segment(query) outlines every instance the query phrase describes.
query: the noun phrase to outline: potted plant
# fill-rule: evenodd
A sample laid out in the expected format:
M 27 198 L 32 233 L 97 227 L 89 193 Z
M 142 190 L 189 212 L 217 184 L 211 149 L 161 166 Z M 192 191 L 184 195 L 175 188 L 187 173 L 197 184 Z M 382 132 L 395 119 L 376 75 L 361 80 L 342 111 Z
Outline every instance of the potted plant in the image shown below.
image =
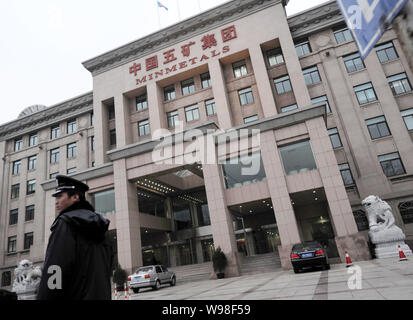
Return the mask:
M 127 279 L 127 274 L 125 270 L 121 268 L 121 267 L 118 263 L 114 271 L 113 277 L 113 281 L 116 285 L 118 293 L 119 292 L 124 290 L 124 284 L 126 283 Z
M 225 277 L 225 269 L 228 263 L 227 259 L 225 255 L 222 251 L 220 247 L 219 246 L 216 250 L 215 248 L 212 258 L 213 263 L 213 267 L 218 279 L 221 279 Z

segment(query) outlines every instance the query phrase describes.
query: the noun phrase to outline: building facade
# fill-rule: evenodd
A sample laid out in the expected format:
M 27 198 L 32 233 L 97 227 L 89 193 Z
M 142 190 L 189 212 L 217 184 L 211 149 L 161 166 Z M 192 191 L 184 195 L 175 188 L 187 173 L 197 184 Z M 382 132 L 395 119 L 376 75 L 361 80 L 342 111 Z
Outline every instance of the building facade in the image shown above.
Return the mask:
M 88 200 L 108 219 L 118 262 L 128 271 L 157 261 L 172 268 L 210 263 L 213 248 L 221 247 L 229 259 L 228 276 L 240 276 L 245 258 L 271 253 L 279 258 L 279 267 L 290 268 L 289 256 L 293 243 L 317 239 L 324 245 L 333 261 L 345 261 L 344 251 L 349 250 L 354 260 L 371 259 L 367 234 L 368 226 L 360 201 L 371 194 L 378 195 L 392 206 L 398 226 L 413 239 L 413 109 L 412 74 L 394 30 L 389 29 L 369 56 L 363 62 L 334 0 L 291 17 L 285 16 L 285 1 L 277 0 L 232 1 L 83 63 L 93 76 L 93 91 L 51 107 L 28 108 L 18 119 L 0 127 L 1 216 L 0 221 L 0 269 L 3 288 L 11 285 L 15 264 L 26 257 L 40 265 L 43 260 L 51 225 L 56 216 L 54 200 L 51 196 L 56 186 L 55 174 L 68 174 L 89 184 Z

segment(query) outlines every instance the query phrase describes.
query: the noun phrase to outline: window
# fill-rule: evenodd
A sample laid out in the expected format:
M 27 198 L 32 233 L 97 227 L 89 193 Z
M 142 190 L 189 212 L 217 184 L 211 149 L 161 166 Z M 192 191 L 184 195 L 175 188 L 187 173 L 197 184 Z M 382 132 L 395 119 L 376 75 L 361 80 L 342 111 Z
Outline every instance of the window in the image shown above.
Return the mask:
M 296 104 L 294 104 L 289 106 L 283 107 L 281 108 L 281 112 L 283 113 L 298 109 L 298 105 Z
M 8 237 L 8 253 L 12 253 L 16 252 L 17 248 L 17 236 L 10 236 L 12 237 Z
M 288 75 L 286 76 L 275 79 L 274 80 L 275 87 L 278 94 L 282 94 L 287 92 L 292 91 L 292 88 L 289 76 Z
M 355 87 L 354 88 L 359 104 L 362 105 L 367 103 L 372 102 L 377 100 L 374 89 L 371 83 L 366 84 Z
M 307 85 L 307 86 L 315 84 L 322 82 L 321 81 L 317 66 L 309 68 L 303 70 L 303 73 L 305 81 Z
M 50 151 L 50 162 L 51 164 L 59 162 L 59 158 L 60 150 L 59 148 L 55 148 Z
M 310 44 L 308 40 L 306 39 L 307 40 L 303 40 L 296 43 L 295 46 L 298 57 L 300 57 L 311 53 L 312 52 Z
M 369 230 L 369 223 L 366 214 L 363 210 L 358 210 L 353 212 L 353 215 L 357 225 L 358 231 L 362 231 Z
M 2 273 L 1 286 L 3 287 L 10 286 L 11 284 L 11 271 L 6 271 Z
M 329 134 L 333 149 L 336 149 L 342 147 L 342 145 L 338 131 L 337 127 L 332 129 L 328 130 L 328 134 Z
M 407 201 L 409 202 L 404 202 L 400 203 L 398 207 L 404 224 L 409 224 L 413 223 L 413 201 Z
M 269 65 L 272 66 L 273 66 L 284 63 L 284 60 L 281 48 L 278 48 L 267 51 L 266 53 Z
M 20 174 L 21 170 L 22 164 L 21 160 L 16 160 L 18 161 L 14 161 L 13 164 L 12 174 L 15 175 Z
M 91 150 L 92 152 L 95 151 L 95 137 L 93 136 L 91 136 L 91 141 L 90 139 L 91 143 Z
M 145 136 L 150 134 L 150 127 L 149 120 L 146 120 L 138 122 L 138 126 L 139 136 Z
M 195 92 L 195 86 L 193 78 L 192 78 L 181 82 L 182 94 L 183 95 L 187 95 Z
M 32 156 L 28 158 L 28 168 L 29 172 L 31 170 L 35 170 L 36 168 L 37 156 Z
M 114 120 L 115 118 L 115 108 L 112 104 L 112 106 L 108 106 L 108 120 Z
M 15 199 L 19 197 L 20 184 L 16 184 L 11 186 L 11 199 Z
M 144 110 L 148 108 L 147 95 L 148 94 L 144 94 L 137 97 L 136 98 L 136 110 L 139 111 Z
M 403 73 L 393 76 L 387 78 L 390 85 L 390 87 L 394 95 L 397 95 L 405 93 L 412 91 L 412 89 L 408 79 L 406 73 Z
M 22 138 L 17 138 L 19 139 L 14 140 L 14 151 L 18 151 L 22 149 L 23 147 L 23 142 Z
M 170 86 L 164 88 L 164 100 L 167 101 L 172 100 L 176 98 L 176 94 L 174 85 L 170 85 Z
M 406 125 L 408 130 L 413 130 L 413 108 L 407 110 L 401 111 L 401 116 L 402 116 L 404 121 Z
M 390 131 L 387 124 L 386 120 L 384 116 L 373 118 L 365 121 L 368 128 L 370 135 L 373 140 L 376 139 L 387 136 L 391 135 Z
M 27 190 L 26 194 L 28 195 L 33 194 L 35 193 L 36 185 L 36 180 L 30 180 L 28 181 L 27 182 Z
M 383 170 L 386 176 L 389 177 L 405 174 L 406 173 L 398 152 L 394 153 L 393 153 L 385 155 L 379 156 L 379 160 Z
M 174 128 L 179 120 L 179 115 L 177 110 L 175 111 L 174 111 L 167 113 L 167 117 L 168 127 L 170 128 Z
M 232 64 L 233 71 L 235 79 L 236 78 L 238 78 L 244 76 L 248 74 L 248 72 L 245 60 L 241 60 Z
M 95 167 L 95 161 L 92 161 L 91 166 L 94 167 Z
M 33 244 L 33 232 L 29 232 L 31 233 L 25 233 L 24 236 L 24 250 L 29 250 L 30 248 Z
M 110 145 L 112 146 L 116 145 L 116 129 L 111 129 L 109 135 L 110 133 Z
M 340 44 L 348 41 L 352 41 L 353 39 L 353 38 L 350 31 L 347 27 L 338 27 L 333 30 L 337 43 L 338 44 Z
M 114 189 L 109 189 L 111 190 L 107 190 L 100 192 L 95 193 L 91 195 L 91 200 L 96 212 L 104 215 L 113 214 L 115 213 L 115 194 Z
M 257 183 L 266 179 L 266 176 L 262 160 L 261 153 L 257 152 L 252 154 L 226 160 L 220 163 L 222 167 L 226 188 L 228 189 L 244 185 L 248 185 L 252 183 Z
M 50 174 L 49 178 L 51 179 L 55 179 L 56 177 L 59 173 L 57 172 Z
M 51 139 L 55 139 L 59 137 L 60 135 L 60 126 L 58 125 L 51 128 Z
M 383 44 L 376 47 L 375 49 L 377 53 L 377 55 L 381 63 L 384 63 L 393 60 L 398 59 L 398 56 L 396 50 L 395 50 L 393 42 L 388 42 L 390 43 Z
M 67 174 L 71 174 L 76 173 L 76 167 L 71 168 L 67 169 Z
M 216 110 L 215 100 L 213 99 L 212 99 L 205 101 L 205 103 L 207 116 L 211 116 L 216 114 L 217 113 Z
M 321 97 L 314 98 L 311 100 L 313 105 L 318 103 L 325 102 L 326 106 L 326 113 L 331 113 L 331 108 L 330 110 L 329 103 L 327 97 L 328 96 L 319 96 Z
M 73 133 L 77 131 L 77 121 L 75 118 L 74 120 L 68 121 L 67 126 L 67 133 L 69 134 Z
M 354 180 L 352 176 L 350 168 L 348 163 L 344 163 L 339 165 L 339 169 L 345 186 L 350 185 L 354 185 Z
M 67 145 L 67 158 L 72 158 L 76 157 L 76 143 L 72 143 Z
M 16 225 L 18 222 L 18 209 L 15 209 L 10 211 L 9 221 L 9 225 Z
M 241 106 L 250 104 L 254 103 L 254 100 L 252 90 L 251 88 L 245 88 L 247 89 L 239 90 L 238 93 L 239 97 Z
M 93 126 L 94 124 L 94 115 L 93 111 L 90 115 L 90 125 Z
M 38 144 L 38 138 L 37 134 L 31 134 L 29 137 L 29 147 L 34 146 Z
M 25 221 L 29 221 L 34 220 L 34 218 L 35 206 L 33 205 L 29 205 L 31 206 L 26 206 L 25 219 Z
M 256 121 L 260 120 L 259 119 L 258 115 L 255 115 L 250 117 L 244 118 L 244 124 L 246 124 Z
M 279 148 L 285 172 L 287 175 L 291 175 L 305 172 L 317 169 L 316 165 L 309 141 L 301 142 L 285 146 Z
M 343 58 L 346 68 L 348 73 L 351 73 L 360 70 L 364 69 L 365 67 L 363 60 L 361 58 L 359 53 L 355 53 L 355 54 L 348 55 L 344 57 Z
M 199 118 L 199 110 L 197 105 L 193 105 L 185 108 L 186 121 L 188 122 L 192 121 L 200 119 Z
M 203 89 L 207 88 L 211 86 L 211 80 L 209 72 L 205 73 L 200 75 L 200 76 L 202 87 Z

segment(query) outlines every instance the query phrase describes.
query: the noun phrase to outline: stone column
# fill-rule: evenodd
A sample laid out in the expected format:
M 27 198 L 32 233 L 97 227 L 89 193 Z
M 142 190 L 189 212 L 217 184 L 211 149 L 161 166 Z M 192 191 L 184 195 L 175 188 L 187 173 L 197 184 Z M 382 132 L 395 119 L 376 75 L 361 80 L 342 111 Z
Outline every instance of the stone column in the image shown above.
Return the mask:
M 132 143 L 132 133 L 130 119 L 130 112 L 128 103 L 128 99 L 122 94 L 115 96 L 115 112 L 116 134 L 116 142 L 117 148 L 121 148 Z
M 332 221 L 335 231 L 337 248 L 342 262 L 345 262 L 345 250 L 351 251 L 351 257 L 355 260 L 365 260 L 370 259 L 369 251 L 367 241 L 363 234 L 359 233 L 357 227 L 352 210 L 342 178 L 338 166 L 337 162 L 323 118 L 317 118 L 306 121 L 307 128 L 310 138 L 310 142 L 317 167 L 321 177 L 331 214 Z
M 273 12 L 275 12 L 274 21 L 277 21 L 277 23 L 273 25 L 277 27 L 276 34 L 278 35 L 284 58 L 287 69 L 290 76 L 290 79 L 298 106 L 301 108 L 311 105 L 311 99 L 304 78 L 301 66 L 295 47 L 285 14 L 285 10 L 278 10 Z
M 152 133 L 162 128 L 166 128 L 166 115 L 164 111 L 163 102 L 163 88 L 159 86 L 156 82 L 150 82 L 147 86 L 147 94 L 149 113 L 149 117 L 151 132 Z
M 220 247 L 225 254 L 228 260 L 228 264 L 225 273 L 226 277 L 238 276 L 240 275 L 236 241 L 234 231 L 231 213 L 229 212 L 225 198 L 225 189 L 223 183 L 223 179 L 220 167 L 218 164 L 204 164 L 203 169 L 206 192 L 211 222 L 211 227 L 215 248 Z
M 260 45 L 254 45 L 249 48 L 250 57 L 253 68 L 259 94 L 265 118 L 273 116 L 277 114 L 277 110 L 275 101 L 268 75 L 267 69 L 265 64 L 265 60 Z
M 261 134 L 261 153 L 274 210 L 274 212 L 281 240 L 281 244 L 278 248 L 282 266 L 285 269 L 293 268 L 290 261 L 290 254 L 293 244 L 300 242 L 300 236 L 294 210 L 292 206 L 288 190 L 281 158 L 279 154 L 274 133 L 273 131 L 268 131 Z
M 10 191 L 6 188 L 9 187 L 11 191 L 11 186 L 9 182 L 10 166 L 10 162 L 6 156 L 5 157 L 7 142 L 2 140 L 0 143 L 0 178 L 2 179 L 2 183 L 0 185 L 0 210 L 3 214 L 0 215 L 0 265 L 4 265 L 5 259 L 5 252 L 7 244 L 7 240 L 5 235 L 6 231 L 6 227 L 7 215 L 7 206 L 8 200 L 10 196 Z
M 93 102 L 94 108 L 93 112 L 94 116 L 94 124 L 95 146 L 95 165 L 98 166 L 108 162 L 109 160 L 106 154 L 108 150 L 109 144 L 109 131 L 108 114 L 105 106 L 100 99 L 101 98 L 94 93 Z
M 113 162 L 114 168 L 115 202 L 116 214 L 117 237 L 118 255 L 119 264 L 128 272 L 132 272 L 138 267 L 142 266 L 141 232 L 140 227 L 140 219 L 138 207 L 138 199 L 136 186 L 134 182 L 128 181 L 126 167 L 126 159 L 121 159 Z
M 220 129 L 229 129 L 233 126 L 231 106 L 230 105 L 226 88 L 225 80 L 222 68 L 219 60 L 211 60 L 208 64 L 209 70 L 216 107 L 217 113 Z

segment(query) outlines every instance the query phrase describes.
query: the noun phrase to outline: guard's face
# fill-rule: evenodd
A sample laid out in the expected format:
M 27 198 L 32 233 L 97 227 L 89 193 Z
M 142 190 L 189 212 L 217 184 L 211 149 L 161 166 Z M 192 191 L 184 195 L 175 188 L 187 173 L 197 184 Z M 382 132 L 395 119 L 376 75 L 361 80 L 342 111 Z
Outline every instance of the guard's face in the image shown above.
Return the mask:
M 56 208 L 59 213 L 61 212 L 70 206 L 74 203 L 79 201 L 79 197 L 78 195 L 74 195 L 70 197 L 68 195 L 66 192 L 62 192 L 62 193 L 56 195 L 56 199 L 55 204 L 56 202 Z

